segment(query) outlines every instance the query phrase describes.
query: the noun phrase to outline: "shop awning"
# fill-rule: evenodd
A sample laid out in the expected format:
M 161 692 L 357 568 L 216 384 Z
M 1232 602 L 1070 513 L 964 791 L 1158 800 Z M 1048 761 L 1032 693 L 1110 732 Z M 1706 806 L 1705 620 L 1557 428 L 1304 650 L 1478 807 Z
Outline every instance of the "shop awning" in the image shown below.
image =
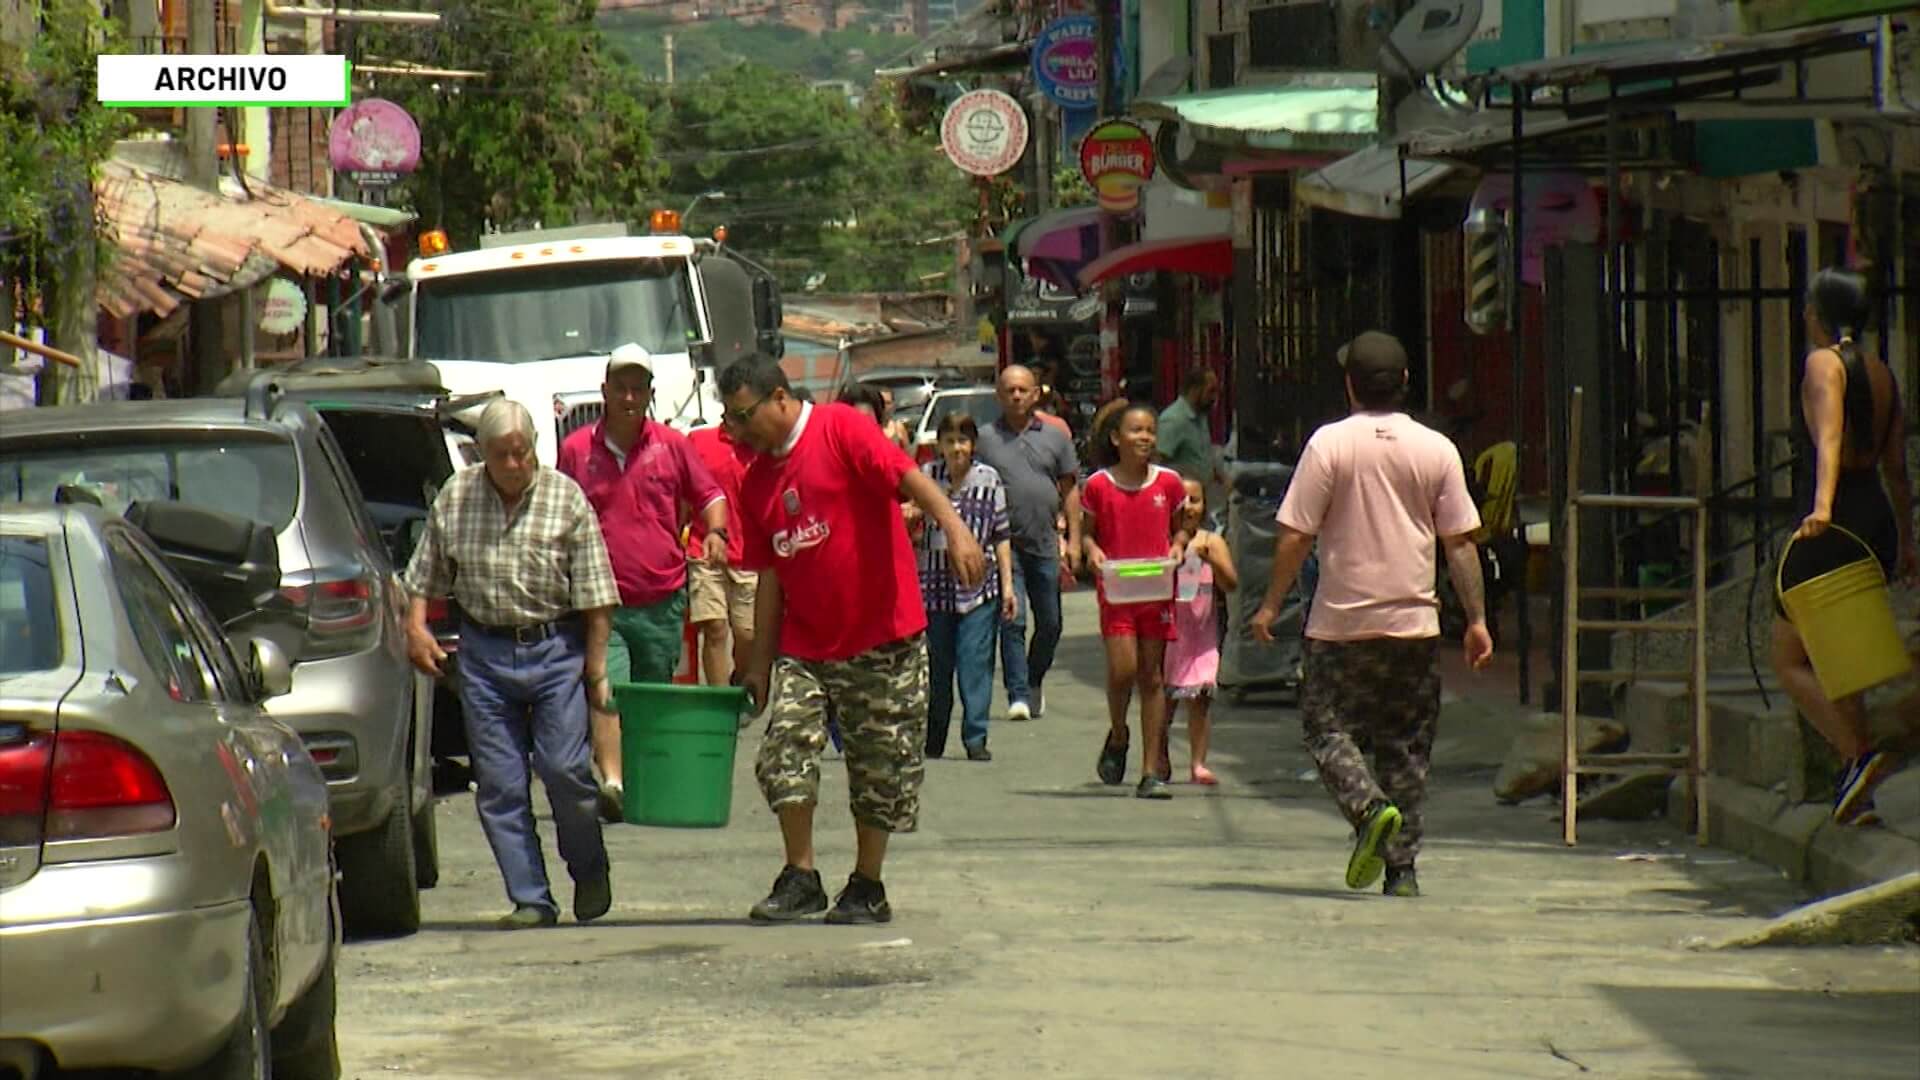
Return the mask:
M 387 230 L 403 228 L 417 220 L 417 214 L 407 210 L 373 205 L 348 200 L 317 196 L 308 196 L 310 201 L 363 223 Z
M 116 159 L 103 164 L 95 188 L 97 209 L 111 222 L 117 251 L 97 286 L 97 303 L 117 318 L 149 311 L 164 317 L 185 302 L 222 296 L 249 286 L 283 270 L 302 275 L 330 273 L 355 257 L 370 255 L 357 221 L 297 193 L 253 181 L 253 199 L 235 199 L 216 194 Z
M 1392 221 L 1400 217 L 1403 203 L 1435 185 L 1457 169 L 1450 163 L 1408 157 L 1403 159 L 1398 145 L 1375 145 L 1303 176 L 1294 187 L 1297 198 L 1311 206 L 1360 217 Z
M 1378 91 L 1372 75 L 1303 76 L 1284 84 L 1242 87 L 1136 101 L 1130 109 L 1139 116 L 1188 125 L 1201 140 L 1260 149 L 1358 151 L 1373 142 L 1377 129 Z
M 1088 289 L 1111 277 L 1140 272 L 1163 271 L 1218 278 L 1231 277 L 1233 265 L 1231 237 L 1222 235 L 1171 238 L 1141 242 L 1117 248 L 1087 265 L 1078 275 L 1080 284 Z
M 1099 255 L 1102 240 L 1101 213 L 1097 207 L 1082 206 L 1065 208 L 1013 222 L 1000 234 L 1010 257 L 1024 264 L 1028 274 L 1070 291 L 1077 290 L 1076 278 L 1080 270 Z

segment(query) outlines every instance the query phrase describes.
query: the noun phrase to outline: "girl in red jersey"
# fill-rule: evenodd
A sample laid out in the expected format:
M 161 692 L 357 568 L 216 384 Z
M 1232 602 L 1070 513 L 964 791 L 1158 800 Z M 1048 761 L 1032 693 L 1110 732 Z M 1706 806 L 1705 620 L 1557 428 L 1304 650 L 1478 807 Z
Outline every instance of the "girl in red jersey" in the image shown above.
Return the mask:
M 1142 403 L 1122 410 L 1093 440 L 1101 467 L 1088 481 L 1080 502 L 1088 564 L 1098 584 L 1101 631 L 1107 656 L 1107 692 L 1111 727 L 1098 760 L 1097 773 L 1110 786 L 1123 782 L 1129 745 L 1128 713 L 1136 688 L 1139 692 L 1143 749 L 1142 774 L 1135 796 L 1150 799 L 1170 799 L 1166 745 L 1168 705 L 1164 689 L 1164 657 L 1167 643 L 1174 638 L 1173 602 L 1109 603 L 1103 573 L 1107 560 L 1180 557 L 1174 534 L 1185 491 L 1177 472 L 1153 464 L 1157 428 L 1155 412 Z

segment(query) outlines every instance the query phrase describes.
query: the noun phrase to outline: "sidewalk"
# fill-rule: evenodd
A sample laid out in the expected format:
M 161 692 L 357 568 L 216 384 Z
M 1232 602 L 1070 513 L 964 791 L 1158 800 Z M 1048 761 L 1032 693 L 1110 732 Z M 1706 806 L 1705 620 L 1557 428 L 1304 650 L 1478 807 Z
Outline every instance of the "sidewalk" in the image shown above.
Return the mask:
M 721 830 L 609 829 L 616 899 L 610 917 L 589 926 L 505 935 L 485 928 L 505 909 L 498 877 L 465 796 L 440 802 L 443 886 L 424 895 L 426 928 L 414 939 L 350 944 L 340 970 L 341 1045 L 348 1078 L 952 1076 L 1483 1080 L 1487 1078 L 1920 1076 L 1920 1005 L 1912 947 L 1702 952 L 1687 946 L 1749 930 L 1800 899 L 1773 869 L 1693 844 L 1666 823 L 1593 823 L 1577 850 L 1561 847 L 1550 807 L 1495 805 L 1483 744 L 1506 722 L 1491 705 L 1450 705 L 1433 784 L 1420 900 L 1394 900 L 1341 885 L 1351 835 L 1308 770 L 1295 713 L 1258 701 L 1218 716 L 1214 763 L 1224 782 L 1212 791 L 1178 783 L 1172 802 L 1148 802 L 1094 780 L 1094 763 L 1107 722 L 1090 593 L 1067 599 L 1067 634 L 1043 721 L 993 724 L 994 762 L 930 761 L 921 831 L 895 839 L 886 874 L 896 919 L 887 927 L 749 926 L 743 916 L 779 869 L 778 832 L 751 779 L 758 732 L 741 736 L 731 825 Z M 843 765 L 827 761 L 818 832 L 820 870 L 834 889 L 852 865 Z M 1175 776 L 1185 774 L 1185 736 L 1175 729 Z

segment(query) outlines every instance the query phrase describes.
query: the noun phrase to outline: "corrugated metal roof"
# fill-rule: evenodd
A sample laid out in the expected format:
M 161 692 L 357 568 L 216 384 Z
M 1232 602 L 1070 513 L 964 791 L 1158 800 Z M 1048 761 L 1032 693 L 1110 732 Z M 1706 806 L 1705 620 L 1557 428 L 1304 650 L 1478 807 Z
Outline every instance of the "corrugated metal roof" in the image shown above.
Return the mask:
M 1870 48 L 1880 26 L 1876 19 L 1860 19 L 1763 34 L 1735 34 L 1689 40 L 1665 40 L 1526 62 L 1487 72 L 1482 79 L 1535 87 L 1572 87 L 1610 78 L 1618 82 L 1680 76 L 1736 66 L 1788 62 L 1814 55 Z M 1909 17 L 1894 18 L 1894 31 L 1911 26 Z
M 96 188 L 97 210 L 113 225 L 118 255 L 101 276 L 97 289 L 98 305 L 119 318 L 146 311 L 166 316 L 183 302 L 220 296 L 260 281 L 282 269 L 298 274 L 328 274 L 353 257 L 370 255 L 354 219 L 299 194 L 257 182 L 252 183 L 253 199 L 237 199 L 214 194 L 115 159 L 103 166 Z

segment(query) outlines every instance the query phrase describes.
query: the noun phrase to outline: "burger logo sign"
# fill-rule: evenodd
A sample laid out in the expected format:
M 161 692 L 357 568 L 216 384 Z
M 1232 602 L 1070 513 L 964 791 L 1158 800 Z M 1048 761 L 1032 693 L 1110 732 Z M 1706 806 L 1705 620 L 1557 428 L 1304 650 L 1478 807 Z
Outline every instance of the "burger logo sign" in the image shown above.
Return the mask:
M 1028 119 L 1018 102 L 1005 93 L 992 90 L 974 90 L 961 96 L 947 109 L 942 122 L 942 145 L 949 159 L 964 172 L 978 177 L 994 177 L 1006 172 L 1019 162 L 1027 146 L 1029 135 Z
M 1139 205 L 1139 188 L 1152 178 L 1156 164 L 1152 140 L 1138 124 L 1125 120 L 1114 120 L 1097 125 L 1085 137 L 1080 148 L 1081 173 L 1094 190 L 1101 208 L 1113 212 L 1131 211 Z

